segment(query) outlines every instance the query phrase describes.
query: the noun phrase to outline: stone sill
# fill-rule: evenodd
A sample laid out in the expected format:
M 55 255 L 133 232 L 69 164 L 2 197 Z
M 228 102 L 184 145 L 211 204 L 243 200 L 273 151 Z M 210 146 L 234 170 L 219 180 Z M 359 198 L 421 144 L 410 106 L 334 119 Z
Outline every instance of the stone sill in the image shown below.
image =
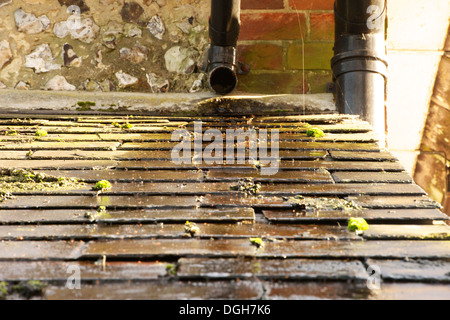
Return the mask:
M 145 93 L 113 92 L 57 91 L 22 91 L 10 89 L 1 89 L 2 102 L 0 106 L 0 113 L 60 113 L 64 113 L 127 114 L 136 113 L 161 115 L 184 116 L 246 114 L 252 115 L 263 114 L 277 115 L 300 114 L 328 114 L 337 112 L 332 94 L 282 95 L 247 95 L 241 94 L 226 96 L 218 96 L 208 92 L 204 92 L 192 94 L 178 93 L 150 94 Z

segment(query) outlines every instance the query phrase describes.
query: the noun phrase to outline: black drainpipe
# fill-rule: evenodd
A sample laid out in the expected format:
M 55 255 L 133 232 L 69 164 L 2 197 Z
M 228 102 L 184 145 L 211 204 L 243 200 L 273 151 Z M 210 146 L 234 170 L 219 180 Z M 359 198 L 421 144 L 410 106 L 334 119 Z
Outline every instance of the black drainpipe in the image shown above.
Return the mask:
M 211 42 L 208 59 L 208 82 L 210 87 L 218 94 L 227 94 L 233 91 L 237 85 L 237 59 L 236 48 L 240 30 L 240 0 L 211 0 L 211 16 L 209 22 L 209 34 Z
M 384 134 L 386 130 L 385 105 L 386 95 L 387 69 L 385 35 L 386 31 L 386 0 L 336 0 L 334 9 L 335 13 L 335 35 L 334 56 L 331 63 L 336 92 L 336 105 L 340 113 L 360 115 L 362 119 L 368 121 L 378 133 Z

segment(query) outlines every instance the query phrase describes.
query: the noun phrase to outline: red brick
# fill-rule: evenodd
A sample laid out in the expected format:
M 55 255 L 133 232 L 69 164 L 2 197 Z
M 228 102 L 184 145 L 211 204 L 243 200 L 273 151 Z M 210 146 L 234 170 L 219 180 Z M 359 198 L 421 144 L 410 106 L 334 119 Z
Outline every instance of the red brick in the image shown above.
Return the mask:
M 310 36 L 311 40 L 330 40 L 330 41 L 334 40 L 335 23 L 334 22 L 334 13 L 310 13 Z
M 333 10 L 334 6 L 334 0 L 290 0 L 289 3 L 291 8 L 298 10 Z
M 320 93 L 326 93 L 327 91 L 327 84 L 331 82 L 332 82 L 332 71 L 325 71 L 319 70 L 321 71 L 308 71 L 307 74 L 308 83 L 309 89 L 309 93 L 315 94 Z
M 241 5 L 241 9 L 245 9 L 243 10 L 250 9 L 248 10 L 257 9 L 284 9 L 284 1 L 282 0 L 242 0 Z
M 293 94 L 308 93 L 308 88 L 307 79 L 303 79 L 303 72 L 250 72 L 248 75 L 240 76 L 237 89 L 237 92 L 244 93 L 273 94 Z
M 238 52 L 239 60 L 249 64 L 252 70 L 281 70 L 283 67 L 283 49 L 281 46 L 270 44 L 255 44 L 251 45 L 238 45 Z
M 241 15 L 241 27 L 240 40 L 296 40 L 305 38 L 306 24 L 306 16 L 302 13 L 245 13 Z
M 305 43 L 303 48 L 303 43 L 294 43 L 289 46 L 287 54 L 287 68 L 297 70 L 301 69 L 316 70 L 331 70 L 330 61 L 333 56 L 333 43 Z M 304 53 L 304 61 L 303 58 L 303 51 Z

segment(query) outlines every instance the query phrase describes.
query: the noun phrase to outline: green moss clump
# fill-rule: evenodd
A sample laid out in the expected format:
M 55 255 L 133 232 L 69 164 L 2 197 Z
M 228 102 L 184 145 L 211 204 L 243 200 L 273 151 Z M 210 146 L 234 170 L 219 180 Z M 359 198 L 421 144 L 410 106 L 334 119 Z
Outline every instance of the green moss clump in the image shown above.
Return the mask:
M 47 286 L 47 284 L 37 280 L 29 280 L 31 281 L 24 282 L 20 282 L 20 283 L 13 286 L 12 285 L 11 291 L 14 293 L 20 294 L 22 296 L 27 299 L 29 299 L 35 296 L 42 296 L 44 293 Z
M 112 188 L 112 186 L 110 182 L 106 180 L 100 180 L 102 181 L 98 181 L 92 189 L 96 191 L 103 191 L 108 190 Z
M 190 235 L 191 237 L 200 232 L 200 230 L 198 226 L 194 223 L 187 221 L 186 221 L 185 225 L 185 229 L 184 229 L 186 233 Z
M 9 192 L 2 192 L 4 191 L 0 192 L 0 203 L 5 201 L 9 199 L 13 199 L 15 197 Z
M 126 130 L 132 129 L 133 127 L 133 125 L 129 123 L 125 123 L 125 124 L 121 126 L 121 129 Z
M 166 270 L 167 274 L 171 276 L 175 276 L 177 272 L 177 266 L 174 264 L 167 264 L 166 266 Z
M 240 179 L 237 185 L 234 185 L 230 186 L 230 190 L 239 191 L 244 192 L 249 195 L 256 195 L 259 191 L 261 188 L 261 184 L 256 183 L 255 184 L 253 180 L 249 178 L 244 178 L 246 179 Z
M 111 216 L 107 211 L 106 207 L 104 206 L 100 206 L 95 213 L 87 212 L 85 213 L 84 217 L 88 219 L 91 222 L 95 222 L 100 220 L 105 219 L 111 218 Z
M 0 169 L 0 202 L 11 198 L 12 197 L 11 193 L 17 192 L 38 191 L 50 191 L 78 189 L 86 185 L 74 178 L 58 177 L 53 176 L 42 173 L 24 169 Z
M 123 130 L 129 130 L 133 128 L 133 125 L 127 122 L 128 123 L 121 124 L 117 122 L 112 122 L 111 125 L 117 128 L 119 128 Z
M 96 103 L 95 102 L 87 101 L 78 101 L 77 104 L 80 107 L 84 108 L 88 108 L 94 106 L 96 106 Z
M 258 248 L 260 248 L 264 246 L 264 241 L 260 238 L 254 237 L 256 238 L 251 238 L 249 239 L 251 244 L 257 247 Z
M 8 131 L 4 131 L 4 135 L 9 136 L 17 136 L 19 134 L 17 130 L 6 130 Z
M 6 299 L 8 294 L 8 290 L 7 283 L 3 281 L 1 282 L 0 283 L 0 300 L 2 300 Z
M 361 233 L 364 231 L 369 229 L 369 226 L 365 219 L 361 218 L 350 218 L 348 222 L 348 230 L 352 232 L 356 232 Z
M 38 137 L 44 137 L 48 135 L 48 132 L 42 129 L 38 129 L 35 133 L 35 136 Z
M 306 133 L 308 137 L 320 138 L 324 137 L 325 134 L 324 133 L 321 129 L 317 128 L 308 128 L 308 131 L 307 129 Z

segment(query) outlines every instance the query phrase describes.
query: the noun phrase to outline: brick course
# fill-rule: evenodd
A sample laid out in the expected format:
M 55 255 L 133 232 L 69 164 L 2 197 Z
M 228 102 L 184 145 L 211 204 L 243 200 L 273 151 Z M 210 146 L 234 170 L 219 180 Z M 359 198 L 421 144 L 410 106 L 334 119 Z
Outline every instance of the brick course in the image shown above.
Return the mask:
M 245 10 L 246 9 L 284 9 L 284 0 L 242 0 L 241 4 L 241 8 Z
M 240 41 L 238 46 L 239 60 L 250 65 L 252 72 L 248 75 L 241 75 L 238 90 L 242 91 L 268 93 L 321 93 L 326 92 L 327 82 L 331 82 L 331 72 L 330 61 L 333 55 L 334 31 L 334 16 L 333 12 L 334 0 L 242 0 L 241 25 Z

